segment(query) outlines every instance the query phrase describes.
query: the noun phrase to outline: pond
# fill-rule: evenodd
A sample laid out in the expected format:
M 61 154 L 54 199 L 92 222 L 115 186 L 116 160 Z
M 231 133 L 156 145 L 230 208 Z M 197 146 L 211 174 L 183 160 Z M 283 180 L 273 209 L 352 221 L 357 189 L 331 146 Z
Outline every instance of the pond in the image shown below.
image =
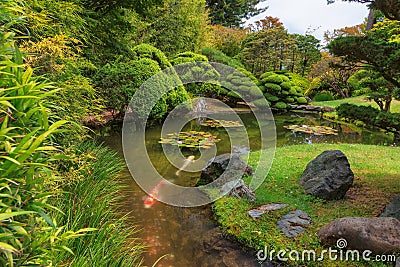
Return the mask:
M 144 201 L 146 195 L 135 182 L 126 168 L 122 174 L 122 178 L 126 185 L 124 196 L 125 205 L 124 212 L 131 212 L 127 220 L 141 229 L 139 236 L 148 248 L 144 255 L 144 264 L 149 267 L 161 257 L 163 257 L 156 266 L 194 266 L 195 261 L 200 266 L 259 266 L 252 251 L 248 251 L 224 237 L 213 219 L 210 206 L 194 208 L 181 208 L 169 206 L 158 202 L 149 208 L 145 208 Z M 376 133 L 364 130 L 354 130 L 350 127 L 322 119 L 316 114 L 291 113 L 283 115 L 276 115 L 275 120 L 277 136 L 277 146 L 284 146 L 296 144 L 333 143 L 356 143 L 386 145 L 391 145 L 391 138 L 383 133 Z M 186 186 L 194 186 L 200 174 L 183 172 L 179 176 L 175 174 L 177 170 L 165 157 L 160 143 L 161 127 L 153 127 L 146 130 L 146 146 L 149 157 L 159 173 L 176 184 Z M 226 131 L 221 128 L 213 128 L 199 125 L 195 120 L 185 126 L 184 130 L 207 131 L 218 137 L 221 141 L 217 143 L 218 154 L 230 152 L 230 143 Z M 250 150 L 256 151 L 260 146 L 259 140 L 260 136 L 257 123 L 252 114 L 239 114 L 246 128 L 250 143 Z M 337 135 L 316 135 L 299 132 L 295 133 L 283 127 L 291 125 L 306 125 L 311 126 L 320 125 L 330 127 L 337 131 Z M 109 147 L 123 155 L 120 130 L 102 139 Z M 191 155 L 198 156 L 198 149 L 187 149 L 182 151 L 185 156 Z M 234 147 L 235 152 L 243 154 L 250 153 L 248 149 L 240 147 Z

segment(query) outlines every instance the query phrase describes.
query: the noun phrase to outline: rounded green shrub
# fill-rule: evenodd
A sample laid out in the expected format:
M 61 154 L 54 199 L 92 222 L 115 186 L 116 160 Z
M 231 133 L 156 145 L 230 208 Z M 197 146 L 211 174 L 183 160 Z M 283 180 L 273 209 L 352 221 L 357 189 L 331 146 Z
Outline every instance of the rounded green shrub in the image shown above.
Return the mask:
M 289 92 L 285 90 L 282 90 L 281 93 L 281 95 L 288 96 L 289 94 Z
M 284 75 L 280 75 L 281 79 L 282 77 L 283 82 L 290 82 L 290 81 L 289 77 L 288 77 Z
M 134 60 L 138 60 L 146 58 L 149 59 L 156 61 L 161 68 L 161 69 L 165 69 L 168 68 L 172 66 L 165 54 L 160 50 L 153 46 L 149 44 L 141 44 L 136 46 L 132 49 L 133 57 Z
M 271 104 L 269 101 L 265 101 L 265 99 L 257 99 L 253 101 L 253 104 L 257 107 L 264 107 L 265 105 L 265 103 L 267 103 L 269 107 Z
M 106 107 L 111 110 L 117 110 L 123 113 L 130 100 L 138 88 L 148 79 L 152 76 L 161 71 L 161 69 L 156 61 L 146 58 L 141 58 L 143 59 L 124 62 L 117 61 L 111 64 L 107 64 L 100 68 L 94 77 L 95 84 L 99 89 L 100 96 L 105 100 Z
M 208 62 L 208 58 L 206 56 L 199 54 L 198 54 L 191 52 L 185 52 L 177 54 L 173 60 L 171 60 L 172 65 L 177 65 L 192 62 Z
M 295 101 L 296 100 L 292 97 L 287 97 L 286 100 L 288 103 L 294 103 Z
M 303 95 L 303 89 L 302 88 L 298 86 L 294 86 L 293 89 L 294 87 L 296 91 L 299 95 L 300 93 L 302 97 Z
M 298 74 L 288 72 L 288 73 L 285 74 L 290 78 L 291 81 L 295 83 L 295 85 L 300 87 L 302 88 L 302 92 L 304 92 L 310 88 L 310 86 L 311 82 L 306 78 L 305 78 Z
M 232 91 L 229 91 L 228 95 L 227 93 L 227 96 L 239 99 L 241 99 L 241 96 L 236 93 Z
M 277 102 L 279 103 L 276 103 L 273 107 L 277 109 L 282 109 L 280 110 L 284 109 L 288 109 L 286 108 L 288 107 L 286 103 L 282 102 Z
M 270 76 L 269 76 L 261 80 L 265 83 L 271 83 L 280 84 L 285 81 L 281 78 L 285 76 L 275 74 Z
M 289 89 L 293 87 L 293 86 L 291 82 L 284 82 L 280 84 L 281 88 L 285 90 L 291 90 Z
M 296 102 L 299 104 L 308 104 L 308 102 L 306 98 L 304 97 L 298 97 L 297 99 L 296 97 Z
M 269 95 L 265 95 L 266 99 L 271 102 L 277 102 L 281 99 L 278 97 L 273 95 L 267 94 Z
M 295 87 L 291 87 L 288 92 L 289 92 L 290 95 L 296 95 L 297 93 L 297 91 Z
M 207 57 L 210 61 L 219 63 L 230 66 L 231 67 L 236 69 L 240 68 L 244 68 L 243 64 L 238 60 L 230 57 L 226 55 L 226 54 L 219 50 L 207 47 L 208 48 L 205 48 L 201 49 L 201 54 Z
M 267 83 L 263 85 L 267 88 L 267 91 L 272 91 L 279 92 L 281 91 L 281 87 L 277 84 L 271 83 Z
M 277 75 L 273 72 L 265 72 L 267 73 L 263 73 L 260 77 L 261 81 L 262 80 L 272 75 Z
M 334 100 L 334 98 L 331 93 L 325 92 L 321 92 L 319 93 L 318 93 L 314 96 L 313 100 L 319 102 L 325 101 L 329 101 Z

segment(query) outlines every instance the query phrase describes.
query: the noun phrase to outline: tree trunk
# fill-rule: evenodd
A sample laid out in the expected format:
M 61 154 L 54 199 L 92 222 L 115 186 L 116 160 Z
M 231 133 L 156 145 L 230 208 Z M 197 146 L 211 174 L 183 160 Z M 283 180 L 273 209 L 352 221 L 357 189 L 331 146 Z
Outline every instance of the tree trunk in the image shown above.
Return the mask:
M 391 102 L 392 102 L 392 98 L 391 97 L 387 99 L 386 98 L 385 104 L 384 111 L 388 113 L 390 112 Z
M 384 105 L 382 101 L 378 98 L 374 98 L 374 102 L 378 105 L 381 111 L 384 111 Z
M 367 23 L 366 28 L 367 31 L 372 29 L 374 25 L 376 22 L 375 14 L 375 10 L 372 8 L 370 8 L 369 12 L 368 19 Z

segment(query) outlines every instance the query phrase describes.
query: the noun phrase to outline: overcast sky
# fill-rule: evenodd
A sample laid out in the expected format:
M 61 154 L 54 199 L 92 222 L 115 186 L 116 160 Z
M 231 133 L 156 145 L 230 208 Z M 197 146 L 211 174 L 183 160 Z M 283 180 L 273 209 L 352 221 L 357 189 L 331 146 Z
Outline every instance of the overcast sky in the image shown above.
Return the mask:
M 260 4 L 260 6 L 269 6 L 268 10 L 246 22 L 246 25 L 253 22 L 268 16 L 278 17 L 290 33 L 296 33 L 305 34 L 308 28 L 317 29 L 313 34 L 316 37 L 323 40 L 324 31 L 342 28 L 346 26 L 353 26 L 362 23 L 368 14 L 368 9 L 365 4 L 344 2 L 338 1 L 333 4 L 327 5 L 327 0 L 268 0 Z

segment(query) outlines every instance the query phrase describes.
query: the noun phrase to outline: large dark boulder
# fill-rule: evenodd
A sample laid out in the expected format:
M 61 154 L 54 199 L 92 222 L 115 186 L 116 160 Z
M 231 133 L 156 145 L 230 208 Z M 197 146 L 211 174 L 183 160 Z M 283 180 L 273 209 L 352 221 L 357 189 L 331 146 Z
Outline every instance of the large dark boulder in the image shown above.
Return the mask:
M 219 186 L 227 183 L 241 178 L 245 175 L 252 175 L 253 171 L 251 167 L 247 165 L 240 155 L 236 154 L 222 154 L 212 159 L 208 162 L 206 167 L 202 170 L 200 180 L 197 185 L 204 185 L 213 182 L 219 178 L 222 179 L 218 182 Z
M 330 223 L 318 231 L 318 237 L 323 244 L 329 246 L 336 246 L 338 239 L 345 239 L 348 243 L 344 246 L 348 249 L 355 249 L 360 251 L 369 250 L 376 254 L 389 254 L 400 251 L 400 221 L 394 218 L 387 217 L 371 218 L 357 218 L 350 217 L 346 218 L 340 218 Z
M 354 179 L 354 175 L 350 167 L 347 157 L 339 150 L 328 150 L 330 151 L 325 151 L 308 164 L 300 179 L 300 183 L 308 194 L 327 200 L 333 200 L 342 199 L 352 184 Z
M 392 202 L 387 205 L 384 211 L 380 216 L 383 217 L 392 217 L 397 219 L 400 220 L 400 195 L 397 195 L 393 200 Z

